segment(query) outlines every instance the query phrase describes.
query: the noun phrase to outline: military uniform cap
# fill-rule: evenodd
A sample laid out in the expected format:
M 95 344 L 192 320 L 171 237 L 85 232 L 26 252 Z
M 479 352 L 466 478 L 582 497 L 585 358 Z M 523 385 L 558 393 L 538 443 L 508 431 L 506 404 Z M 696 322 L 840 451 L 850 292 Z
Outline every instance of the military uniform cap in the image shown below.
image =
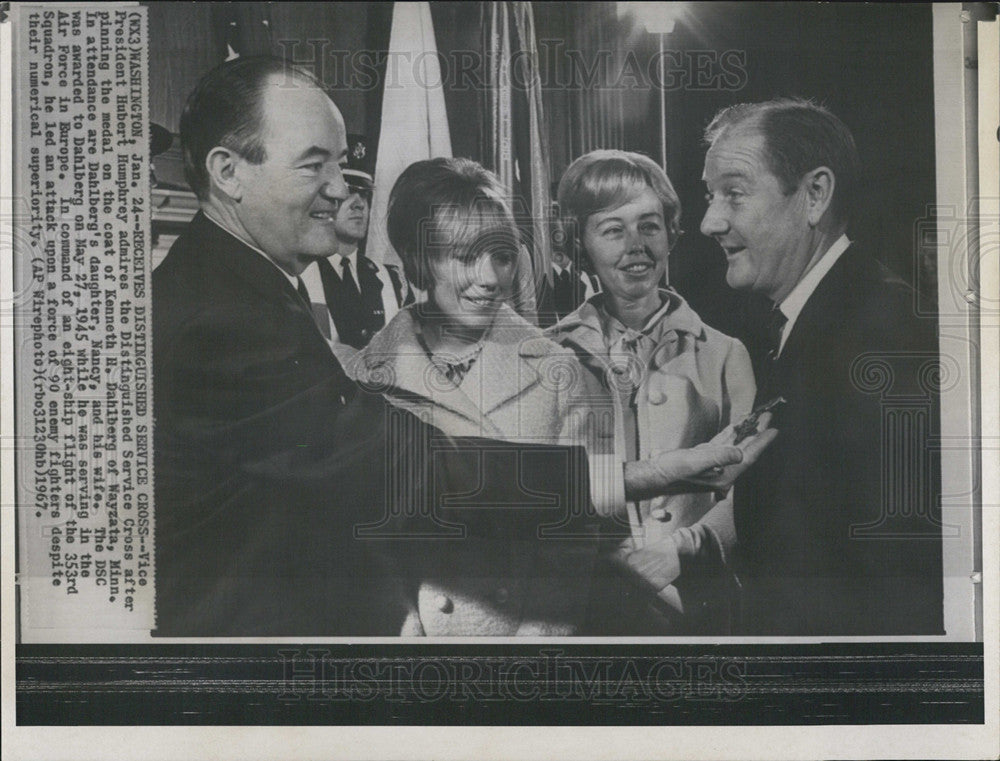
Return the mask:
M 362 134 L 347 134 L 347 141 L 348 146 L 347 155 L 347 164 L 343 171 L 344 180 L 352 192 L 371 192 L 374 188 L 374 153 L 370 148 L 368 139 Z

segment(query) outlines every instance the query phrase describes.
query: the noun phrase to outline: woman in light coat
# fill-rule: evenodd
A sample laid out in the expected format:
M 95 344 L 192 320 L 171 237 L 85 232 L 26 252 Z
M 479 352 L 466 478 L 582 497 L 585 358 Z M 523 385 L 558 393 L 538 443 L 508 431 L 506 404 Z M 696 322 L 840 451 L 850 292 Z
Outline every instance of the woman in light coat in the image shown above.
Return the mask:
M 561 348 L 516 313 L 510 305 L 520 246 L 516 227 L 499 181 L 479 165 L 467 159 L 437 159 L 414 164 L 401 175 L 391 193 L 387 224 L 391 242 L 402 260 L 409 281 L 428 293 L 428 301 L 402 309 L 347 368 L 360 384 L 383 393 L 392 404 L 412 412 L 449 436 L 470 436 L 537 444 L 585 444 L 587 414 L 574 414 L 572 384 L 582 373 L 571 351 Z M 396 553 L 401 576 L 411 576 L 411 611 L 401 633 L 405 635 L 565 635 L 577 633 L 587 615 L 592 567 L 597 551 L 596 535 L 570 540 L 539 541 L 533 530 L 517 537 L 508 531 L 517 511 L 484 511 L 465 539 L 424 539 L 411 542 L 406 553 Z M 591 446 L 592 493 L 599 490 L 600 452 Z M 605 462 L 615 462 L 609 449 Z M 606 405 L 608 420 L 614 412 Z
M 576 160 L 565 172 L 557 192 L 568 241 L 582 252 L 580 264 L 596 274 L 603 290 L 547 331 L 549 336 L 574 352 L 584 367 L 593 395 L 605 392 L 614 405 L 614 448 L 628 460 L 645 459 L 664 451 L 691 447 L 709 440 L 750 412 L 756 391 L 749 355 L 740 342 L 705 325 L 677 292 L 665 285 L 668 253 L 679 236 L 680 202 L 668 178 L 656 163 L 641 154 L 607 150 L 592 152 Z M 721 588 L 728 576 L 721 570 L 736 540 L 730 496 L 703 491 L 658 497 L 629 504 L 632 541 L 621 549 L 626 561 L 658 588 L 666 607 L 665 633 L 701 628 L 725 634 L 725 596 L 718 588 L 713 595 L 684 598 L 673 583 L 688 559 L 715 556 Z M 691 615 L 691 607 L 702 609 L 710 602 L 720 602 L 713 615 Z

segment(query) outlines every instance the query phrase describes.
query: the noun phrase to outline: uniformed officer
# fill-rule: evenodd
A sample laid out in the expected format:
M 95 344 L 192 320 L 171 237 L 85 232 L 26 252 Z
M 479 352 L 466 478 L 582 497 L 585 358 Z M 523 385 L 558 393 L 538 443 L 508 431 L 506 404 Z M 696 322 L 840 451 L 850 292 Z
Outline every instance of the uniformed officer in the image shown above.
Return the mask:
M 581 264 L 586 264 L 585 257 L 579 258 L 579 252 L 574 252 L 579 262 L 575 261 L 568 249 L 573 247 L 566 243 L 564 232 L 555 224 L 550 235 L 552 246 L 549 278 L 543 278 L 539 285 L 538 296 L 538 323 L 540 327 L 546 328 L 561 320 L 574 311 L 582 304 L 601 291 L 601 287 L 596 275 L 586 270 Z M 556 198 L 558 191 L 558 182 L 552 185 L 552 197 Z M 553 203 L 553 219 L 558 219 L 558 204 Z
M 348 135 L 348 162 L 342 173 L 351 195 L 340 205 L 335 222 L 335 232 L 338 242 L 338 252 L 327 259 L 321 259 L 303 273 L 302 278 L 314 306 L 321 298 L 325 302 L 332 324 L 329 337 L 336 354 L 344 345 L 360 350 L 397 313 L 400 307 L 414 302 L 414 295 L 401 271 L 394 265 L 377 263 L 365 255 L 364 248 L 368 232 L 371 201 L 374 185 L 372 171 L 374 162 L 364 137 L 359 135 Z
M 583 303 L 599 292 L 601 288 L 596 276 L 574 266 L 572 261 L 560 248 L 554 248 L 552 255 L 553 285 L 553 294 L 552 305 L 558 321 L 576 309 Z

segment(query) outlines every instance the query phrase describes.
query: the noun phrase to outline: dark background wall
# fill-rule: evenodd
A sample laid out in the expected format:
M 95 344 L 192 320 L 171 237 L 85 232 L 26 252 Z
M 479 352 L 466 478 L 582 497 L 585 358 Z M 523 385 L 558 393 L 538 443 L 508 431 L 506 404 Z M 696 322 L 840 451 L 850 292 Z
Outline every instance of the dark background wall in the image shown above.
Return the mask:
M 864 167 L 858 215 L 849 235 L 873 249 L 885 264 L 912 283 L 916 282 L 914 227 L 935 201 L 935 168 L 931 6 L 905 4 L 697 3 L 669 37 L 668 47 L 683 51 L 746 51 L 746 78 L 739 90 L 687 86 L 668 92 L 668 169 L 685 206 L 682 224 L 686 232 L 671 258 L 671 280 L 711 322 L 732 332 L 736 302 L 724 284 L 725 262 L 717 247 L 697 231 L 706 206 L 701 175 L 705 150 L 699 143 L 701 131 L 718 109 L 735 102 L 761 100 L 781 96 L 811 97 L 837 113 L 853 132 Z M 625 131 L 636 147 L 657 157 L 659 149 L 641 141 L 656 129 L 657 97 L 646 120 L 628 125 Z
M 672 56 L 667 81 L 668 170 L 682 200 L 684 235 L 671 257 L 671 281 L 710 324 L 734 333 L 741 315 L 742 301 L 724 285 L 725 261 L 714 243 L 697 232 L 704 211 L 701 132 L 717 109 L 735 102 L 791 95 L 815 98 L 839 115 L 854 132 L 865 170 L 859 216 L 851 232 L 903 278 L 916 282 L 914 228 L 935 199 L 935 172 L 931 10 L 928 4 L 690 3 L 663 44 Z M 340 51 L 386 51 L 392 3 L 332 3 L 150 3 L 151 118 L 174 131 L 185 98 L 200 74 L 224 57 L 227 43 L 239 44 L 241 51 L 289 54 L 319 70 L 344 114 L 349 130 L 378 138 L 381 87 L 352 84 L 338 65 Z M 660 91 L 648 77 L 649 64 L 659 50 L 659 40 L 616 14 L 615 3 L 535 3 L 534 8 L 553 182 L 575 156 L 598 147 L 616 147 L 641 151 L 660 160 Z M 482 4 L 474 2 L 431 3 L 438 48 L 450 61 L 460 52 L 483 53 Z M 450 87 L 446 93 L 454 153 L 482 160 L 484 95 L 479 87 Z
M 243 54 L 270 54 L 291 58 L 311 67 L 323 77 L 342 112 L 350 132 L 365 132 L 370 118 L 369 110 L 373 100 L 380 100 L 381 90 L 376 84 L 370 87 L 351 86 L 341 64 L 341 52 L 375 51 L 387 49 L 392 3 L 324 2 L 320 3 L 228 2 L 147 2 L 150 32 L 150 108 L 152 120 L 176 133 L 185 99 L 201 75 L 226 58 L 228 44 Z

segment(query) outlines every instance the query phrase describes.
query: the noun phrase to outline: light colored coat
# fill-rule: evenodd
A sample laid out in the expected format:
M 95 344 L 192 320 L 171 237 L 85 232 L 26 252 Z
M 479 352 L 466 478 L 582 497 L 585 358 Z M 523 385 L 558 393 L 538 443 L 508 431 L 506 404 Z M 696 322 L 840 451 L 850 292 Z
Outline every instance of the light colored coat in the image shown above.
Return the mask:
M 583 373 L 571 351 L 560 347 L 506 306 L 501 309 L 478 357 L 459 387 L 453 385 L 430 359 L 418 339 L 419 324 L 413 311 L 420 306 L 403 309 L 348 366 L 348 372 L 365 386 L 378 389 L 393 404 L 411 412 L 448 435 L 483 437 L 534 444 L 584 444 L 587 416 L 573 394 Z M 420 540 L 419 549 L 409 561 L 409 571 L 416 574 L 413 610 L 401 633 L 434 636 L 475 635 L 566 635 L 575 633 L 585 617 L 597 539 L 540 541 L 534 537 L 514 540 L 464 539 Z
M 665 451 L 692 447 L 707 441 L 731 423 L 740 420 L 751 411 L 755 394 L 755 383 L 749 355 L 740 342 L 705 325 L 682 297 L 669 288 L 660 292 L 672 305 L 661 319 L 666 321 L 650 362 L 643 375 L 635 398 L 640 460 Z M 725 562 L 736 541 L 731 498 L 718 502 L 711 493 L 669 495 L 640 502 L 638 512 L 629 510 L 634 537 L 654 541 L 681 528 L 701 524 L 712 531 Z M 616 408 L 614 435 L 616 451 L 626 452 L 620 395 L 609 391 L 627 357 L 611 355 L 604 334 L 599 311 L 602 295 L 596 295 L 545 333 L 555 341 L 573 350 L 586 371 L 594 395 L 604 391 Z

